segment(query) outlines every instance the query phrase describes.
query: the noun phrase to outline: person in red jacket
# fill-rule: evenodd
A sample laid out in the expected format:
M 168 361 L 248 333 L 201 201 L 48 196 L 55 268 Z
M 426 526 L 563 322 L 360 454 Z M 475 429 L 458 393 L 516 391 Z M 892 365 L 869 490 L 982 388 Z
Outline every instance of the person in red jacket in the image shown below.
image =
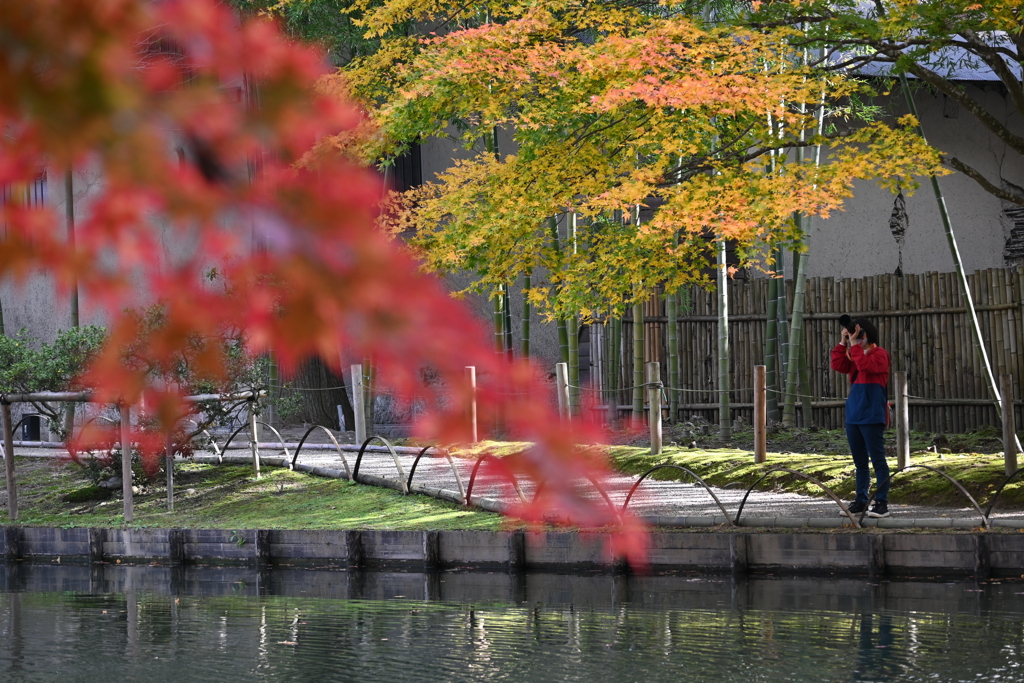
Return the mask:
M 878 345 L 878 331 L 868 319 L 859 318 L 852 321 L 854 333 L 843 327 L 840 343 L 831 352 L 831 369 L 849 374 L 851 384 L 846 406 L 845 424 L 848 440 L 856 470 L 856 498 L 848 509 L 853 513 L 862 513 L 867 507 L 870 484 L 869 460 L 874 469 L 877 485 L 875 500 L 868 517 L 888 517 L 889 467 L 885 457 L 884 436 L 888 416 L 887 385 L 890 368 L 889 354 Z

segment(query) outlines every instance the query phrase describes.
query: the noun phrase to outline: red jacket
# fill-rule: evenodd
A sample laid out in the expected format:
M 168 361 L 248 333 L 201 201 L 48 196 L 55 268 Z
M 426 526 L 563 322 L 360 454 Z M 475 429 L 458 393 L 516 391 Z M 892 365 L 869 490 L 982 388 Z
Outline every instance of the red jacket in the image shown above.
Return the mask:
M 851 385 L 850 392 L 846 405 L 846 424 L 888 424 L 887 394 L 886 390 L 890 367 L 890 359 L 888 353 L 879 346 L 865 352 L 860 346 L 851 345 L 848 357 L 846 345 L 839 344 L 831 351 L 831 369 L 849 374 Z

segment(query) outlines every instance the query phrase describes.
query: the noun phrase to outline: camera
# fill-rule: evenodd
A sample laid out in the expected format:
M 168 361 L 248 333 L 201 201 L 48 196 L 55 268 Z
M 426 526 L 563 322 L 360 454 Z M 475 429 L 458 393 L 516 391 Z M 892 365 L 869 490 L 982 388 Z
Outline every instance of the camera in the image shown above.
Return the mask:
M 856 327 L 850 315 L 844 314 L 839 317 L 839 324 L 844 328 L 852 335 L 855 335 Z

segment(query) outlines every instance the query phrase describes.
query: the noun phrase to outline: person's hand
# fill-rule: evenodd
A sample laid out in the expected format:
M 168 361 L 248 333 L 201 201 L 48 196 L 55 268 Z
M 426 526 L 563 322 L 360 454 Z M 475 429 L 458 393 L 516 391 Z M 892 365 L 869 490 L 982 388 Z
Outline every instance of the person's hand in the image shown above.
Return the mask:
M 863 340 L 862 338 L 864 334 L 859 324 L 855 326 L 854 333 L 852 334 L 851 341 L 854 344 L 860 344 Z
M 840 343 L 849 346 L 850 342 L 850 334 L 849 330 L 843 327 L 841 331 L 841 338 Z

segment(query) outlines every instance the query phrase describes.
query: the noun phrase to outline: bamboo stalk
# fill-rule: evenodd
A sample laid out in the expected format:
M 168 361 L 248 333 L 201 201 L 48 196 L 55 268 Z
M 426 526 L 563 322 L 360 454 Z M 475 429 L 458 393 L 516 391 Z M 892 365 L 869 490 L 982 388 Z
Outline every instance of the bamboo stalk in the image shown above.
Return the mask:
M 641 300 L 633 305 L 633 378 L 632 401 L 632 420 L 635 428 L 642 424 L 644 415 L 644 327 L 643 301 Z
M 495 350 L 497 354 L 504 355 L 506 342 L 504 328 L 505 321 L 504 310 L 504 299 L 500 287 L 492 293 L 493 307 L 493 318 L 495 345 Z
M 579 415 L 580 395 L 579 338 L 578 320 L 577 316 L 573 314 L 566 318 L 568 349 L 569 397 L 569 409 L 571 416 Z
M 985 345 L 977 313 L 974 309 L 972 295 L 963 266 L 950 218 L 937 177 L 933 173 L 930 178 L 949 247 L 961 285 L 961 293 L 965 306 L 970 312 L 975 352 L 982 362 L 990 393 L 1000 419 L 1002 419 L 1002 411 L 1000 393 L 992 366 Z M 908 88 L 906 76 L 901 74 L 903 90 L 910 112 L 918 121 L 917 132 L 924 139 L 925 137 L 915 103 Z M 1021 448 L 1020 442 L 1015 437 L 1017 449 Z
M 795 412 L 795 407 L 799 384 L 800 362 L 800 350 L 803 345 L 804 322 L 803 317 L 805 301 L 806 269 L 808 255 L 794 251 L 794 297 L 792 311 L 792 323 L 790 327 L 786 381 L 785 400 L 783 411 L 783 426 L 792 427 L 796 425 Z M 796 219 L 803 224 L 803 216 L 797 215 Z M 804 236 L 805 244 L 808 239 L 806 230 Z
M 720 440 L 724 443 L 729 441 L 732 436 L 730 406 L 730 363 L 728 277 L 726 254 L 726 242 L 723 237 L 717 241 L 718 263 L 718 374 L 719 432 Z
M 680 387 L 679 333 L 677 319 L 677 293 L 673 291 L 666 294 L 665 301 L 667 323 L 668 357 L 669 413 L 669 422 L 673 423 L 679 419 L 678 409 L 679 401 L 679 392 L 674 390 Z
M 503 299 L 503 312 L 504 316 L 503 325 L 505 353 L 509 361 L 513 360 L 514 355 L 513 350 L 512 322 L 509 286 L 507 283 L 501 286 Z
M 522 319 L 521 326 L 521 354 L 524 359 L 531 357 L 531 322 L 532 308 L 529 297 L 529 293 L 532 287 L 532 270 L 527 270 L 523 277 L 522 293 L 523 293 Z

